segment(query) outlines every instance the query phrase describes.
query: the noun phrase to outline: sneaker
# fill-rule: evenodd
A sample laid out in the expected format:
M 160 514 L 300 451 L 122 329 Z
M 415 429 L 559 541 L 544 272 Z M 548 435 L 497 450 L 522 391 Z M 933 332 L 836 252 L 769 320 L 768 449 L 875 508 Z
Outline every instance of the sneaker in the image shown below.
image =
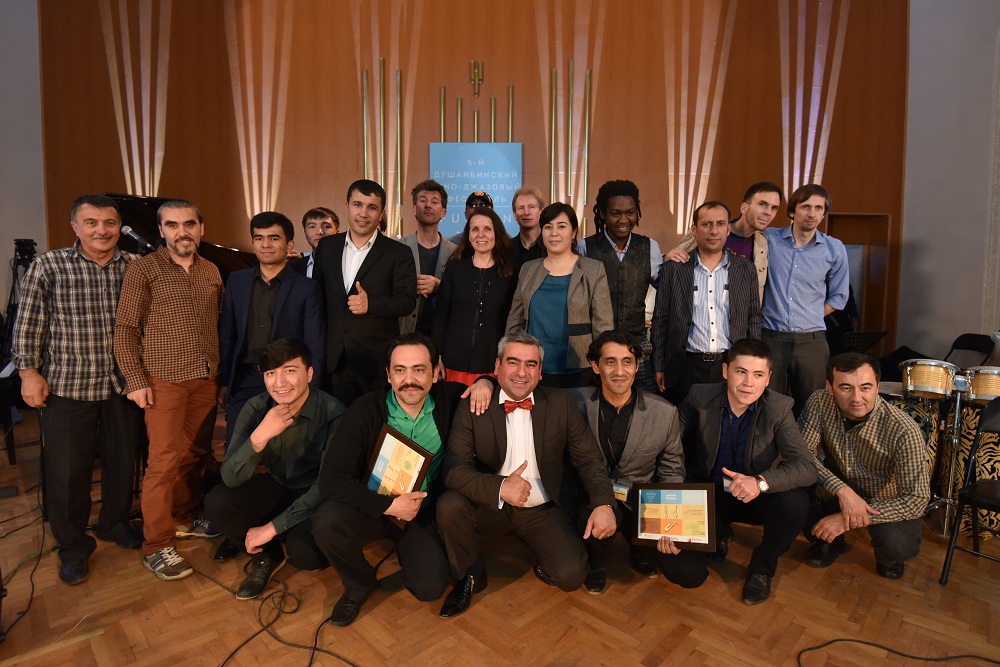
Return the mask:
M 252 555 L 243 570 L 247 575 L 237 590 L 236 598 L 240 600 L 248 600 L 255 599 L 263 593 L 272 577 L 285 563 L 286 559 L 282 550 L 281 556 L 273 556 L 263 552 Z
M 221 536 L 221 531 L 214 527 L 212 523 L 206 519 L 202 518 L 197 518 L 190 524 L 176 526 L 176 537 L 183 537 L 214 538 Z
M 162 580 L 177 580 L 188 576 L 193 573 L 193 569 L 184 558 L 179 555 L 174 547 L 167 547 L 142 558 L 143 564 L 149 570 L 158 578 Z

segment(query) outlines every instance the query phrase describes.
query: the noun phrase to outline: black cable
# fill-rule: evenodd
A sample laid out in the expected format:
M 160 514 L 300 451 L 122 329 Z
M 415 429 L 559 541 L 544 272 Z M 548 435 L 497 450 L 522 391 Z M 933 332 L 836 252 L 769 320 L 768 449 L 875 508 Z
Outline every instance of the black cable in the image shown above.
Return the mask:
M 842 642 L 859 644 L 874 647 L 905 658 L 928 662 L 944 662 L 962 659 L 970 659 L 979 660 L 991 664 L 1000 665 L 1000 660 L 998 660 L 975 654 L 966 654 L 950 656 L 934 657 L 926 657 L 905 653 L 877 643 L 861 640 L 849 638 L 836 638 L 819 645 L 808 647 L 800 651 L 797 655 L 797 663 L 799 667 L 803 667 L 802 656 L 806 653 L 822 649 L 833 644 Z
M 37 522 L 41 519 L 41 515 L 40 515 L 28 523 L 13 529 L 1 535 L 0 534 L 0 539 L 6 538 L 6 537 L 27 527 L 32 525 Z
M 0 524 L 3 524 L 7 522 L 27 515 L 42 508 L 40 506 L 36 506 L 20 514 L 0 520 Z
M 0 630 L 0 635 L 5 639 L 19 622 L 26 616 L 32 605 L 35 589 L 33 577 L 42 558 L 46 552 L 44 548 L 45 538 L 44 522 L 40 524 L 40 542 L 37 557 L 34 565 L 29 575 L 29 580 L 30 588 L 28 601 L 25 609 L 17 614 L 17 617 L 5 631 Z M 41 505 L 40 487 L 37 493 L 37 501 L 39 508 Z M 9 531 L 5 536 L 10 534 L 27 526 L 23 526 L 12 531 Z M 37 517 L 32 523 L 42 517 Z M 25 525 L 31 525 L 30 523 Z

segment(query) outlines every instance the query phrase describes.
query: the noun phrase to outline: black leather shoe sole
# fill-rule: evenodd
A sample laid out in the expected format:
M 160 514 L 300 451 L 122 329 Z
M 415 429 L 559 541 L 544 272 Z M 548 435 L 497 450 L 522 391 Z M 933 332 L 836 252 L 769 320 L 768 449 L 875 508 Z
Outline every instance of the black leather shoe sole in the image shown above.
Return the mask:
M 898 579 L 902 577 L 905 570 L 905 566 L 904 562 L 896 562 L 888 565 L 876 564 L 876 571 L 881 576 L 888 579 Z
M 357 600 L 349 598 L 344 594 L 334 606 L 329 622 L 332 625 L 338 627 L 345 627 L 351 624 L 358 616 L 361 606 L 367 598 L 367 596 Z
M 239 547 L 233 542 L 226 537 L 216 550 L 212 557 L 216 561 L 227 561 L 232 559 L 239 555 L 240 551 Z
M 82 562 L 64 563 L 60 565 L 58 576 L 65 583 L 69 585 L 77 585 L 87 581 L 89 574 L 89 569 L 86 561 L 80 561 Z

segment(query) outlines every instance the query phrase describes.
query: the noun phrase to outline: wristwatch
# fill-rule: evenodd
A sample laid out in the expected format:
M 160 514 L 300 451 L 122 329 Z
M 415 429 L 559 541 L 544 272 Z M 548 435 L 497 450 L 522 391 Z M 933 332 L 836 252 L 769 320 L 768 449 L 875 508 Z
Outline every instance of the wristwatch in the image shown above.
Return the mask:
M 766 493 L 769 489 L 769 485 L 767 481 L 763 477 L 759 475 L 757 479 L 757 485 L 761 493 Z

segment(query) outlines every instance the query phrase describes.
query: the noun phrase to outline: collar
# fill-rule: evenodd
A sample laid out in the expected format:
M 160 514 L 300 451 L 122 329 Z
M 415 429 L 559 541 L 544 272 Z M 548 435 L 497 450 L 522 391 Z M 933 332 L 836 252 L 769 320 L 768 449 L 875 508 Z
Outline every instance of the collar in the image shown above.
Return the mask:
M 310 387 L 308 396 L 301 409 L 295 419 L 296 422 L 300 416 L 310 420 L 315 419 L 318 408 L 319 400 L 317 396 L 317 391 Z M 269 394 L 268 399 L 269 408 L 277 405 L 277 403 Z
M 270 282 L 265 282 L 261 274 L 259 262 L 255 268 L 255 272 L 254 277 L 259 279 L 263 282 L 268 285 L 274 284 L 276 282 L 280 282 L 284 278 L 288 265 L 287 260 L 285 266 L 272 278 Z
M 730 251 L 723 249 L 723 257 L 719 264 L 712 271 L 728 267 L 730 260 Z M 700 252 L 696 250 L 691 254 L 695 259 L 695 265 L 700 266 L 706 271 L 711 271 L 705 267 L 700 258 Z
M 619 414 L 626 408 L 630 408 L 634 409 L 637 405 L 638 393 L 638 388 L 633 385 L 630 398 L 620 409 L 615 408 L 607 399 L 604 395 L 602 387 L 597 387 L 599 406 L 600 409 L 609 408 Z
M 73 252 L 80 258 L 94 263 L 96 264 L 97 262 L 84 254 L 81 250 L 81 244 L 79 239 L 76 239 L 71 247 Z M 120 251 L 116 245 L 113 250 L 113 255 L 108 263 L 115 262 L 121 259 L 122 256 Z
M 361 247 L 356 247 L 353 241 L 349 230 L 345 235 L 345 243 L 347 247 L 356 251 L 361 251 L 369 249 L 372 247 L 379 233 L 378 229 L 376 229 L 371 236 Z
M 402 419 L 414 422 L 421 417 L 427 416 L 432 414 L 435 404 L 430 392 L 426 395 L 424 402 L 416 419 L 409 415 L 399 404 L 391 385 L 386 393 L 386 402 L 387 412 L 389 416 L 395 419 Z
M 794 240 L 792 237 L 792 223 L 787 226 L 777 230 L 783 239 L 792 239 L 794 245 Z M 826 235 L 817 228 L 813 241 L 809 245 L 822 243 L 826 243 Z
M 506 392 L 501 388 L 498 392 L 498 404 L 502 406 L 506 400 L 514 401 L 515 399 L 506 394 Z M 532 391 L 526 398 L 530 398 L 533 404 L 536 402 L 534 398 L 534 394 Z
M 611 238 L 608 234 L 605 227 L 603 233 L 605 237 L 613 248 L 614 252 L 619 253 L 626 253 L 630 247 L 632 235 L 632 232 L 630 232 L 625 244 L 625 247 L 620 251 L 619 251 L 615 242 Z
M 763 395 L 759 399 L 752 404 L 748 406 L 746 410 L 743 414 L 735 418 L 740 419 L 748 415 L 752 416 L 755 410 Z M 724 389 L 722 396 L 722 406 L 724 411 L 732 412 L 728 398 L 728 389 Z

